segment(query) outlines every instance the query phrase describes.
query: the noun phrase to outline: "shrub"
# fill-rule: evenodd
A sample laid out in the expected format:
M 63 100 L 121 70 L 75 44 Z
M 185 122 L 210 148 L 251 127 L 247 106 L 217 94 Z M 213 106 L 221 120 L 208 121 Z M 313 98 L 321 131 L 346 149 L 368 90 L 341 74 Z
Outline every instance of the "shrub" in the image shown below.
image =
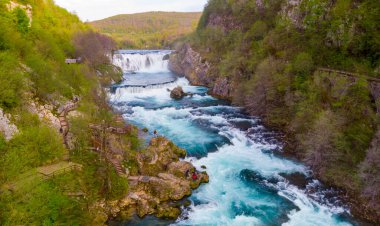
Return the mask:
M 310 74 L 314 67 L 313 59 L 312 58 L 309 54 L 305 52 L 300 52 L 296 57 L 293 64 L 293 69 L 298 75 L 302 75 L 304 76 Z
M 13 178 L 29 169 L 53 162 L 62 157 L 64 151 L 63 143 L 60 137 L 48 127 L 44 126 L 37 127 L 25 128 L 21 133 L 10 141 L 6 151 L 2 159 L 2 167 L 8 178 Z
M 15 19 L 16 25 L 17 23 L 17 28 L 20 33 L 25 34 L 29 32 L 29 25 L 30 21 L 25 11 L 25 10 L 22 9 L 18 7 L 13 12 Z
M 81 57 L 85 60 L 89 62 L 93 66 L 97 66 L 102 64 L 109 63 L 109 56 L 116 47 L 116 43 L 109 37 L 92 31 L 87 31 L 85 32 L 80 32 L 75 35 L 74 40 L 74 45 L 77 52 L 77 55 Z
M 20 92 L 23 88 L 22 75 L 18 69 L 19 65 L 18 63 L 18 59 L 13 56 L 11 52 L 0 52 L 0 66 L 1 64 L 0 71 L 0 107 L 7 108 L 12 108 L 16 106 L 20 103 L 21 99 L 21 92 Z

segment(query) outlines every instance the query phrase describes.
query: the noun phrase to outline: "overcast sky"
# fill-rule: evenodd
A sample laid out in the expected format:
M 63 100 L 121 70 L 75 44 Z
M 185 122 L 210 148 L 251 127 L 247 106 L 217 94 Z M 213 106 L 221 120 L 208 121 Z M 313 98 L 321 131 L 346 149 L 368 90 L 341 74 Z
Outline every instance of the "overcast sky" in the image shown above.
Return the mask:
M 83 21 L 91 21 L 101 19 L 115 15 L 122 14 L 126 14 L 142 12 L 153 11 L 168 11 L 191 12 L 202 11 L 204 6 L 207 2 L 207 0 L 55 0 L 56 4 L 67 9 L 67 10 L 71 12 L 75 12 Z

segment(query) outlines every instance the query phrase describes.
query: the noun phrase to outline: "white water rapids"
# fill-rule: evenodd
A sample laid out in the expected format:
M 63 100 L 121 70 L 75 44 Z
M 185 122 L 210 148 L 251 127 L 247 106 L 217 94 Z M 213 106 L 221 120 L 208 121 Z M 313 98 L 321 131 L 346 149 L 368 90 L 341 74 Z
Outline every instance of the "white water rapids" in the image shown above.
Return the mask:
M 324 193 L 319 182 L 311 178 L 308 169 L 301 164 L 284 158 L 275 154 L 275 149 L 281 149 L 281 145 L 277 142 L 273 142 L 275 134 L 265 129 L 257 118 L 244 115 L 240 108 L 232 107 L 225 102 L 212 97 L 206 94 L 207 88 L 191 86 L 185 78 L 178 78 L 167 70 L 167 60 L 163 60 L 168 51 L 121 51 L 114 56 L 114 64 L 122 67 L 125 72 L 125 81 L 110 96 L 110 101 L 114 108 L 122 112 L 125 119 L 142 128 L 146 127 L 151 131 L 155 130 L 172 140 L 179 146 L 186 149 L 189 155 L 188 159 L 202 172 L 202 166 L 206 166 L 210 179 L 210 183 L 202 186 L 189 197 L 193 204 L 188 208 L 184 209 L 182 217 L 173 224 L 178 225 L 255 225 L 314 226 L 353 225 L 341 214 L 348 213 L 346 209 L 338 203 L 333 203 L 324 198 Z M 185 91 L 194 93 L 193 97 L 187 97 L 179 101 L 171 100 L 168 88 L 173 88 L 180 84 Z M 307 186 L 299 186 L 290 179 L 295 173 L 305 178 Z M 153 225 L 164 224 L 158 220 L 152 222 L 142 221 L 134 225 Z M 315 201 L 313 195 L 323 202 Z M 169 77 L 175 77 L 173 80 L 165 80 Z M 149 81 L 156 81 L 153 85 Z M 138 82 L 145 85 L 138 86 Z M 161 80 L 162 84 L 156 82 Z

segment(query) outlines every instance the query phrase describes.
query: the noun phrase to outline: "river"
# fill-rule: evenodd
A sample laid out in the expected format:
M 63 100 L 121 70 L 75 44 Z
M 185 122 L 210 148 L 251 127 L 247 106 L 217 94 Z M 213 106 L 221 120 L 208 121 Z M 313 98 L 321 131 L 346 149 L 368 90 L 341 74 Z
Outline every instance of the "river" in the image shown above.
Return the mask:
M 192 205 L 184 210 L 181 218 L 174 222 L 160 220 L 150 217 L 116 224 L 119 225 L 240 225 L 290 225 L 299 226 L 356 225 L 349 216 L 349 210 L 340 202 L 333 189 L 328 189 L 312 177 L 309 169 L 300 163 L 281 156 L 281 145 L 275 133 L 263 127 L 259 118 L 248 116 L 240 108 L 232 106 L 227 102 L 215 98 L 207 94 L 207 88 L 190 85 L 188 80 L 182 77 L 178 77 L 168 70 L 168 61 L 166 56 L 171 51 L 135 51 L 129 50 L 116 53 L 113 60 L 115 65 L 120 66 L 124 72 L 124 82 L 114 86 L 110 95 L 110 102 L 114 108 L 123 113 L 125 119 L 141 128 L 147 127 L 150 131 L 156 130 L 179 146 L 187 150 L 189 160 L 200 170 L 205 166 L 210 177 L 210 183 L 199 187 L 190 198 Z M 179 85 L 186 91 L 194 94 L 179 101 L 171 100 L 169 90 Z

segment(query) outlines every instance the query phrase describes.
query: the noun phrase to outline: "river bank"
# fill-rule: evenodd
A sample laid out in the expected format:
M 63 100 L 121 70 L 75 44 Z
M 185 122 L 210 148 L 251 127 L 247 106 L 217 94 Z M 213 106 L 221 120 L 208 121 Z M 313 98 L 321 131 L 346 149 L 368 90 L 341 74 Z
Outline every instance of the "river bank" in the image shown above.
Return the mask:
M 157 87 L 128 87 L 125 82 L 110 95 L 110 102 L 114 109 L 122 113 L 125 119 L 137 126 L 152 131 L 156 130 L 182 148 L 188 151 L 188 160 L 199 170 L 206 166 L 210 179 L 210 183 L 202 186 L 189 197 L 191 205 L 185 208 L 175 225 L 214 224 L 243 225 L 256 223 L 261 224 L 306 225 L 312 223 L 320 225 L 350 225 L 351 219 L 346 215 L 347 209 L 337 201 L 331 202 L 327 199 L 326 190 L 318 181 L 312 179 L 305 182 L 305 178 L 310 178 L 308 169 L 298 162 L 290 160 L 276 154 L 276 150 L 281 149 L 281 143 L 277 141 L 277 135 L 263 126 L 259 118 L 246 115 L 243 109 L 231 106 L 227 102 L 213 97 L 207 94 L 208 88 L 190 85 L 187 79 L 180 77 L 172 83 Z M 152 56 L 148 53 L 135 52 L 124 55 L 125 62 L 132 62 L 132 58 L 141 58 L 141 62 L 133 66 L 140 65 L 139 70 L 147 71 L 145 61 L 156 58 L 152 65 L 160 66 L 159 69 L 145 74 L 144 81 L 149 81 L 151 77 L 158 78 L 172 73 L 168 69 L 168 61 L 161 57 Z M 178 86 L 182 86 L 184 92 L 194 94 L 174 101 L 170 96 L 170 91 Z M 124 74 L 130 78 L 141 78 L 138 71 L 134 74 Z M 126 225 L 122 221 L 119 225 Z M 303 185 L 300 181 L 304 180 Z
M 211 71 L 214 66 L 202 58 L 201 54 L 197 52 L 188 44 L 184 44 L 171 55 L 169 66 L 170 70 L 179 75 L 183 75 L 194 85 L 199 85 L 209 87 L 209 94 L 217 98 L 232 101 L 234 95 L 240 87 L 239 84 L 235 84 L 227 78 L 223 78 L 213 77 Z M 369 224 L 380 221 L 379 216 L 375 209 L 368 206 L 368 200 L 360 195 L 358 191 L 346 186 L 340 186 L 330 180 L 325 180 L 324 177 L 319 174 L 314 174 L 314 176 L 323 182 L 328 187 L 335 191 L 335 194 L 339 196 L 341 201 L 351 210 L 352 215 L 356 218 L 360 219 L 361 224 Z M 281 140 L 282 148 L 278 155 L 287 158 L 303 162 L 308 165 L 301 153 L 297 152 L 299 141 L 295 138 L 295 134 L 289 128 L 278 126 L 271 122 L 271 119 L 264 114 L 263 117 L 263 125 L 273 131 L 278 131 Z M 257 114 L 247 109 L 245 104 L 241 104 L 237 105 L 244 108 L 246 113 L 253 116 Z

